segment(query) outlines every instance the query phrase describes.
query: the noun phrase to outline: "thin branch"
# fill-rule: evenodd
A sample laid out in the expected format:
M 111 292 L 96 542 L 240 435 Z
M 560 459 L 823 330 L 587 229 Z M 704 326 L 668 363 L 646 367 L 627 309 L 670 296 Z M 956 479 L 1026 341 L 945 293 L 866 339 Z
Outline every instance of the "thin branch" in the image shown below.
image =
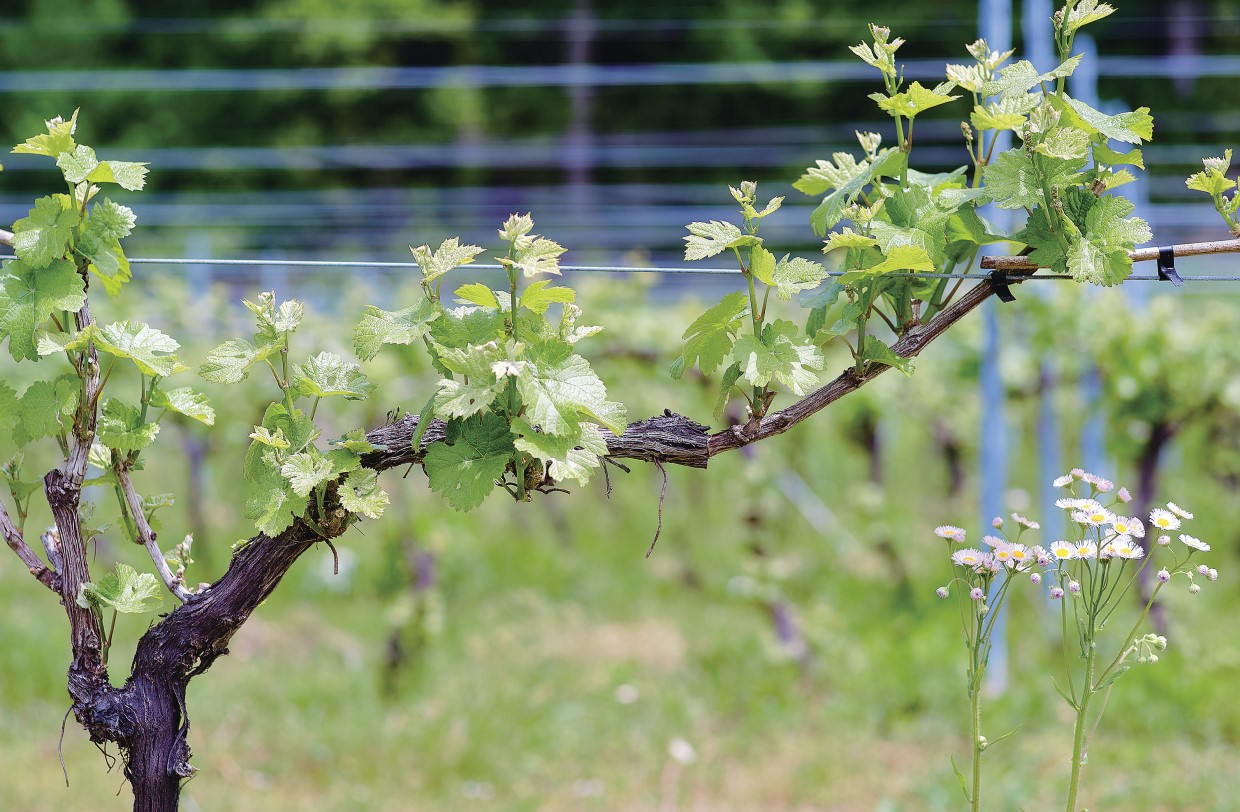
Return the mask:
M 7 544 L 19 557 L 32 575 L 51 590 L 58 593 L 60 588 L 58 574 L 46 566 L 29 545 L 25 541 L 22 535 L 13 524 L 4 504 L 0 501 L 0 531 L 3 535 Z
M 0 229 L 0 244 L 12 247 L 13 246 L 14 234 L 4 229 Z
M 157 543 L 156 534 L 151 528 L 142 508 L 141 500 L 135 490 L 128 472 L 121 464 L 114 466 L 114 471 L 128 507 L 137 529 L 139 538 L 147 550 L 161 578 L 170 592 L 183 603 L 192 595 L 171 571 Z
M 1240 252 L 1240 240 L 1226 240 L 1188 244 L 1179 244 L 1171 246 L 1176 257 L 1186 257 Z M 982 258 L 980 267 L 984 269 L 1032 272 L 1042 266 L 1023 256 L 988 256 Z M 1128 254 L 1134 262 L 1157 261 L 1161 249 L 1157 247 L 1135 249 Z

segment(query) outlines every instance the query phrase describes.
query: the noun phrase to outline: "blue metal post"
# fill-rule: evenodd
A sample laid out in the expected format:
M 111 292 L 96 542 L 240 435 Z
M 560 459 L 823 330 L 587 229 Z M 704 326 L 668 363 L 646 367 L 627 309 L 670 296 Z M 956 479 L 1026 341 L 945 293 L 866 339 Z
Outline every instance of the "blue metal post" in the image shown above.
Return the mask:
M 1006 434 L 1004 411 L 1004 389 L 1000 371 L 1000 333 L 996 302 L 993 298 L 983 307 L 984 331 L 980 375 L 980 395 L 982 403 L 982 420 L 980 444 L 980 495 L 981 519 L 984 527 L 989 526 L 991 518 L 1002 515 L 1007 471 Z M 981 0 L 979 10 L 979 31 L 992 50 L 1005 51 L 1012 46 L 1012 0 Z M 999 617 L 992 631 L 993 644 L 984 688 L 993 695 L 1003 694 L 1008 684 L 1008 653 L 1005 618 Z M 993 210 L 988 212 L 1000 230 L 1008 224 L 998 221 L 1001 211 Z M 996 154 L 1008 146 L 1002 142 L 996 146 Z

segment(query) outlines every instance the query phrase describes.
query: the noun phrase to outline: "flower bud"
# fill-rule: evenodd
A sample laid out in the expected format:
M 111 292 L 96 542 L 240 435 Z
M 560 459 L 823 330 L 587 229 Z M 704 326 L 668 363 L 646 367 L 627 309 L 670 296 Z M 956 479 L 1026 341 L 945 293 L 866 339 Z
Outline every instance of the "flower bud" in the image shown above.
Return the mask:
M 1166 535 L 1160 535 L 1157 539 L 1157 543 L 1161 546 L 1167 547 L 1170 543 L 1170 537 Z
M 935 590 L 936 594 L 939 598 L 944 599 L 948 598 L 950 593 L 948 587 L 944 586 L 940 586 Z
M 1081 586 L 1079 582 L 1075 580 L 1070 580 L 1068 587 L 1069 591 L 1074 595 L 1081 595 Z
M 1218 569 L 1212 568 L 1207 572 L 1207 577 L 1212 581 L 1216 581 L 1218 578 Z
M 1030 573 L 1030 581 L 1035 585 L 1040 584 L 1042 579 L 1041 574 L 1036 572 Z
M 1198 566 L 1198 573 L 1204 576 L 1208 576 L 1209 571 L 1209 567 L 1203 564 Z
M 1159 659 L 1158 655 L 1152 653 L 1149 654 L 1147 659 L 1149 663 L 1156 663 Z
M 1167 569 L 1163 568 L 1158 571 L 1157 576 L 1157 580 L 1161 583 L 1166 583 L 1170 581 L 1171 575 Z
M 1132 495 L 1126 487 L 1121 487 L 1117 493 L 1117 496 L 1120 502 L 1127 503 L 1132 500 Z
M 1190 585 L 1189 590 L 1191 594 L 1198 594 L 1201 590 L 1201 585 L 1194 583 Z
M 992 526 L 997 529 L 1002 527 L 1004 523 L 1002 517 L 997 516 L 991 521 Z
M 981 600 L 984 596 L 983 590 L 979 587 L 975 587 L 970 590 L 969 596 L 971 600 Z
M 1062 598 L 1064 594 L 1064 590 L 1057 586 L 1050 589 L 1050 597 L 1053 599 L 1058 599 Z

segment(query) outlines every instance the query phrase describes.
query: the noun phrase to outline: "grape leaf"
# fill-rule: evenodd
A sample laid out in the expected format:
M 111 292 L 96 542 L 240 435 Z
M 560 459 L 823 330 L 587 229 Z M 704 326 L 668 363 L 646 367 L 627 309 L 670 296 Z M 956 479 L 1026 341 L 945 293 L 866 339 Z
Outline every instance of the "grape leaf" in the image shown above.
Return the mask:
M 545 279 L 529 284 L 519 296 L 519 305 L 541 315 L 554 303 L 571 303 L 575 301 L 575 291 L 565 287 L 548 287 L 549 282 Z
M 148 174 L 147 163 L 142 163 L 115 161 L 110 160 L 101 162 L 92 170 L 86 178 L 89 182 L 106 183 L 115 183 L 130 191 L 138 191 L 144 188 L 146 175 Z
M 1141 107 L 1135 111 L 1122 113 L 1112 116 L 1103 113 L 1076 99 L 1051 95 L 1047 99 L 1061 115 L 1060 126 L 1068 126 L 1080 129 L 1091 134 L 1098 134 L 1114 140 L 1132 144 L 1138 144 L 1153 139 L 1153 120 L 1148 107 Z
M 704 375 L 712 374 L 732 349 L 736 334 L 749 310 L 748 299 L 744 293 L 735 291 L 728 294 L 717 304 L 698 317 L 685 331 L 682 336 L 686 343 L 679 357 L 672 365 L 671 376 L 679 380 L 686 368 L 691 368 L 696 364 Z
M 78 224 L 78 214 L 72 207 L 66 194 L 39 198 L 27 216 L 13 223 L 13 248 L 18 257 L 36 268 L 42 268 L 63 257 L 66 251 L 73 229 Z
M 527 418 L 548 434 L 563 435 L 578 431 L 580 416 L 604 413 L 607 407 L 605 386 L 584 358 L 574 354 L 567 348 L 554 347 L 534 358 L 526 374 L 516 379 Z
M 1001 95 L 1004 99 L 1022 96 L 1038 85 L 1071 75 L 1082 60 L 1082 54 L 1068 59 L 1052 71 L 1040 74 L 1032 63 L 1026 60 L 1022 60 L 1000 69 L 1000 77 L 983 85 L 980 92 L 983 97 Z
M 291 485 L 281 472 L 279 461 L 273 449 L 267 449 L 260 445 L 258 453 L 253 453 L 255 446 L 247 453 L 244 474 L 249 496 L 245 506 L 244 515 L 255 523 L 256 528 L 269 537 L 273 537 L 292 525 L 296 518 L 304 513 L 308 505 L 308 500 L 294 492 Z
M 1091 141 L 1090 134 L 1080 129 L 1069 126 L 1060 126 L 1051 131 L 1044 140 L 1035 147 L 1035 152 L 1054 158 L 1073 161 L 1083 160 L 1089 152 Z
M 564 247 L 553 241 L 540 237 L 532 241 L 526 246 L 516 248 L 514 263 L 527 278 L 543 273 L 560 274 L 559 265 L 559 257 L 567 251 Z
M 99 440 L 106 446 L 119 452 L 127 452 L 138 451 L 148 446 L 155 440 L 160 428 L 158 423 L 144 423 L 139 409 L 128 405 L 114 398 L 110 398 L 104 404 L 99 415 L 97 432 Z
M 493 289 L 481 283 L 468 283 L 457 288 L 454 294 L 461 303 L 471 304 L 490 309 L 500 309 L 500 304 Z
M 532 231 L 534 224 L 531 214 L 519 215 L 514 213 L 508 217 L 504 224 L 498 231 L 500 238 L 507 242 L 523 244 L 522 240 Z
M 183 369 L 174 353 L 180 348 L 179 343 L 163 333 L 140 322 L 127 321 L 96 328 L 92 333 L 91 338 L 97 350 L 119 358 L 131 360 L 142 374 L 149 376 L 167 377 Z
M 99 165 L 94 150 L 84 145 L 78 145 L 71 151 L 61 152 L 56 159 L 56 163 L 68 183 L 76 185 L 86 180 L 89 174 Z
M 444 495 L 451 507 L 458 510 L 467 511 L 480 505 L 495 488 L 494 482 L 502 476 L 514 451 L 513 438 L 505 419 L 493 413 L 485 412 L 480 421 L 468 420 L 455 424 L 447 441 L 436 442 L 429 447 L 424 458 L 423 465 L 431 489 Z
M 517 438 L 513 442 L 517 450 L 527 453 L 548 465 L 548 473 L 558 484 L 572 480 L 583 486 L 587 485 L 594 470 L 602 464 L 600 458 L 607 453 L 607 444 L 596 427 L 585 425 L 580 436 L 564 437 L 537 432 L 527 421 L 517 417 L 512 426 Z
M 160 409 L 167 409 L 195 420 L 208 426 L 213 426 L 215 422 L 215 413 L 206 396 L 202 394 L 193 392 L 188 386 L 167 391 L 157 388 L 151 393 L 149 400 L 151 406 Z
M 877 246 L 878 242 L 872 237 L 856 233 L 850 228 L 846 227 L 839 232 L 831 232 L 827 237 L 823 253 L 827 253 L 837 249 L 863 248 Z
M 63 152 L 73 152 L 75 148 L 75 143 L 72 137 L 76 130 L 78 111 L 76 109 L 70 119 L 66 121 L 59 116 L 45 122 L 48 133 L 31 137 L 23 144 L 17 146 L 11 151 L 15 154 L 33 154 L 56 158 Z
M 762 240 L 748 235 L 744 235 L 738 227 L 731 223 L 718 221 L 692 223 L 685 227 L 691 234 L 683 238 L 686 243 L 684 258 L 689 261 L 702 259 L 717 255 L 727 249 L 759 244 Z
M 353 429 L 346 432 L 341 438 L 329 441 L 330 444 L 340 446 L 346 450 L 359 454 L 370 452 L 382 447 L 373 444 L 367 439 L 364 429 Z
M 824 357 L 815 345 L 796 341 L 797 327 L 791 321 L 777 320 L 765 325 L 761 340 L 750 334 L 742 335 L 737 341 L 732 354 L 740 371 L 740 378 L 755 386 L 764 387 L 773 379 L 778 380 L 799 396 L 806 394 L 818 381 L 817 373 L 825 367 Z
M 8 436 L 21 421 L 21 416 L 19 410 L 20 399 L 17 395 L 15 390 L 0 380 L 0 436 Z
M 793 294 L 818 287 L 826 277 L 827 271 L 821 264 L 798 257 L 790 259 L 786 254 L 775 267 L 770 282 L 763 281 L 775 287 L 778 297 L 786 301 L 790 300 Z
M 236 383 L 246 378 L 251 367 L 256 363 L 280 351 L 280 343 L 265 344 L 257 346 L 244 339 L 231 339 L 211 350 L 198 371 L 199 376 L 210 382 L 225 384 Z
M 295 367 L 292 376 L 294 390 L 299 397 L 315 397 L 320 398 L 341 396 L 348 400 L 364 400 L 372 393 L 375 387 L 357 365 L 345 361 L 334 353 L 322 352 Z
M 409 344 L 427 334 L 431 323 L 440 316 L 442 311 L 428 298 L 421 298 L 415 306 L 392 312 L 384 311 L 374 307 L 368 307 L 360 322 L 354 329 L 354 350 L 360 359 L 369 360 L 375 357 L 384 344 Z
M 281 449 L 288 449 L 290 445 L 281 428 L 277 428 L 274 433 L 265 427 L 261 426 L 256 426 L 254 431 L 248 436 L 258 443 L 272 448 Z
M 92 208 L 87 223 L 88 228 L 107 238 L 119 240 L 131 234 L 136 222 L 136 217 L 133 211 L 129 208 L 105 198 L 96 203 Z
M 903 91 L 891 96 L 880 94 L 871 94 L 870 98 L 876 101 L 879 107 L 893 117 L 913 119 L 920 113 L 938 106 L 962 98 L 957 95 L 951 95 L 924 87 L 918 82 L 914 81 Z
M 83 281 L 72 261 L 57 261 L 48 267 L 38 268 L 20 260 L 7 262 L 3 269 L 8 275 L 0 275 L 0 339 L 9 336 L 9 351 L 15 360 L 37 360 L 38 356 L 35 340 L 36 331 L 54 311 L 77 311 L 85 302 L 85 290 Z
M 825 197 L 811 215 L 811 224 L 816 234 L 823 236 L 841 220 L 844 209 L 853 203 L 866 186 L 882 177 L 898 177 L 907 165 L 907 154 L 900 150 L 889 149 L 879 154 L 874 161 L 866 163 L 863 171 Z M 804 191 L 799 181 L 793 186 Z
M 807 168 L 800 178 L 793 184 L 794 188 L 808 195 L 815 196 L 823 194 L 833 189 L 841 188 L 865 172 L 869 167 L 869 161 L 863 159 L 859 164 L 851 154 L 844 152 L 832 153 L 832 162 L 818 159 L 815 166 Z
M 861 356 L 861 360 L 893 367 L 911 376 L 914 369 L 914 359 L 901 356 L 890 347 L 874 335 L 866 335 Z
M 1115 12 L 1115 8 L 1106 3 L 1100 3 L 1096 0 L 1080 0 L 1067 15 L 1063 23 L 1063 32 L 1065 36 L 1070 37 L 1083 26 L 1097 21 L 1106 17 Z
M 462 379 L 440 379 L 438 392 L 435 397 L 434 414 L 441 418 L 464 417 L 487 410 L 495 399 L 507 386 L 507 379 L 498 377 L 492 366 L 498 359 L 497 347 L 493 344 L 488 347 L 471 346 L 466 349 L 436 347 L 441 363 L 454 373 L 461 375 Z
M 378 485 L 377 473 L 371 469 L 361 468 L 349 472 L 338 491 L 342 506 L 350 512 L 363 515 L 373 520 L 381 517 L 390 501 L 388 495 Z
M 305 498 L 321 483 L 334 477 L 333 465 L 314 449 L 306 451 L 293 454 L 286 458 L 280 468 L 281 475 L 285 477 L 294 493 Z
M 476 256 L 483 252 L 483 248 L 472 245 L 461 245 L 458 238 L 454 237 L 444 241 L 433 253 L 428 245 L 410 249 L 423 274 L 424 281 L 428 283 L 434 281 L 454 268 L 473 263 Z
M 1044 204 L 1042 178 L 1029 155 L 1023 149 L 1017 148 L 1003 152 L 983 170 L 983 178 L 990 197 L 999 208 L 1008 209 L 1031 208 Z M 1080 178 L 1079 168 L 1082 162 L 1078 160 L 1065 160 L 1042 156 L 1039 160 L 1039 165 L 1046 174 L 1048 185 L 1062 189 L 1075 184 Z
M 153 611 L 161 606 L 160 585 L 155 576 L 149 573 L 140 573 L 124 563 L 117 563 L 114 571 L 105 573 L 98 583 L 85 582 L 75 600 L 80 607 L 101 610 L 110 609 L 120 613 L 143 613 Z
M 17 439 L 19 444 L 57 434 L 63 428 L 69 428 L 79 401 L 79 385 L 75 378 L 64 376 L 53 381 L 36 381 L 28 387 L 21 398 L 19 411 L 21 434 Z

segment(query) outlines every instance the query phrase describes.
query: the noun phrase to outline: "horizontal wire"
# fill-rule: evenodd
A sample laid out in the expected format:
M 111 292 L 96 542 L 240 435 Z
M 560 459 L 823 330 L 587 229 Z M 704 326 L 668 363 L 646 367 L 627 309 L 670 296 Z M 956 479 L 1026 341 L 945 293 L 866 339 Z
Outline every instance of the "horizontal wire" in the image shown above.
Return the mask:
M 176 266 L 216 266 L 329 268 L 390 269 L 416 269 L 420 267 L 414 262 L 346 260 L 314 260 L 246 258 L 225 259 L 209 258 L 129 258 L 130 264 L 171 265 Z M 559 265 L 561 271 L 573 273 L 633 273 L 675 275 L 740 275 L 739 269 L 683 266 L 679 267 L 657 266 L 605 266 Z M 988 281 L 989 273 L 890 272 L 882 275 L 891 278 L 929 279 L 933 280 L 954 279 Z M 1182 281 L 1209 282 L 1240 282 L 1240 275 L 1181 275 Z M 1008 283 L 1029 281 L 1072 280 L 1070 275 L 1055 274 L 1051 275 L 1021 275 L 1008 277 Z M 470 264 L 459 267 L 466 269 L 483 270 L 504 270 L 504 266 L 497 264 Z M 1131 275 L 1123 281 L 1166 281 L 1155 275 Z M 832 270 L 825 273 L 829 277 L 840 277 L 857 271 Z M 14 255 L 2 255 L 0 261 L 16 259 Z

